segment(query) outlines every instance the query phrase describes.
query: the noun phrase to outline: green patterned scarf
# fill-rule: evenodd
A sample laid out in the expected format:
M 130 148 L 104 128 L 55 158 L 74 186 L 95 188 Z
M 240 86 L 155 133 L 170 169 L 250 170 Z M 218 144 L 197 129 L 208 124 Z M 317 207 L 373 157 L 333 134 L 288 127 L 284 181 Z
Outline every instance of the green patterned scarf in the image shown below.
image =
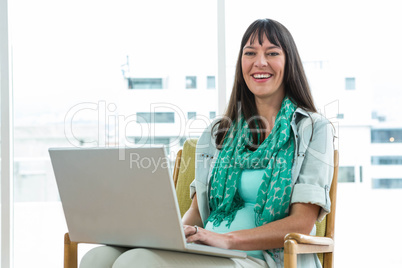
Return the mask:
M 286 217 L 289 211 L 291 188 L 291 172 L 294 153 L 294 140 L 291 129 L 291 122 L 296 106 L 290 101 L 288 97 L 284 97 L 279 113 L 277 114 L 274 126 L 270 134 L 255 151 L 248 150 L 246 146 L 247 144 L 251 145 L 251 132 L 246 121 L 241 115 L 238 122 L 232 125 L 224 140 L 223 146 L 220 152 L 213 169 L 211 179 L 210 202 L 211 213 L 207 221 L 213 222 L 214 226 L 219 226 L 223 220 L 228 220 L 228 228 L 236 216 L 237 211 L 244 206 L 244 202 L 241 198 L 238 192 L 238 188 L 241 175 L 243 169 L 260 169 L 264 168 L 265 172 L 259 189 L 254 210 L 256 214 L 256 225 L 259 226 Z

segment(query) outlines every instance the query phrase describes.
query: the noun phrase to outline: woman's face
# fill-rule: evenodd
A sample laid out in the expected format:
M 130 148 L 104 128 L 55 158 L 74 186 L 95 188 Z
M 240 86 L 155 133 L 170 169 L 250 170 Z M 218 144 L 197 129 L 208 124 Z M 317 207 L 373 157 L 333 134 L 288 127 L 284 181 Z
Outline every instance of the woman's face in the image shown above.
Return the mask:
M 259 44 L 258 39 L 254 40 L 253 44 L 250 44 L 250 39 L 248 41 L 243 49 L 242 58 L 242 70 L 244 79 L 249 89 L 254 95 L 256 99 L 265 100 L 276 100 L 281 101 L 284 96 L 284 88 L 283 81 L 285 65 L 285 55 L 283 50 L 279 47 L 271 43 L 265 35 L 264 37 L 262 45 Z

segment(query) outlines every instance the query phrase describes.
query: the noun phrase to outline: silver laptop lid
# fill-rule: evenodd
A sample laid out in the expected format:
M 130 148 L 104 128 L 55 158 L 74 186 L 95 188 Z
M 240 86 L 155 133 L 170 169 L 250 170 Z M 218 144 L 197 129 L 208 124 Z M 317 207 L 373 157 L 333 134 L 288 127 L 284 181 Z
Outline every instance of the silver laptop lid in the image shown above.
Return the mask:
M 173 183 L 169 166 L 169 161 L 163 147 L 155 147 L 151 148 L 98 148 L 94 149 L 74 148 L 53 148 L 49 150 L 70 235 L 71 241 L 99 243 L 124 246 L 175 249 L 179 250 L 183 249 L 185 241 Z

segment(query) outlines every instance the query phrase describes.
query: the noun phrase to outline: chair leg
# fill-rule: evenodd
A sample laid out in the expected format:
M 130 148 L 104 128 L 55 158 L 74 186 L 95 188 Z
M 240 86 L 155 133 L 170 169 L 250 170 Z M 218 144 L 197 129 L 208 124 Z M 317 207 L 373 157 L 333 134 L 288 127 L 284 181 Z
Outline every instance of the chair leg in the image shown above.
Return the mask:
M 78 259 L 77 254 L 78 243 L 74 242 L 71 242 L 70 238 L 68 233 L 66 233 L 64 237 L 64 268 L 77 268 L 78 263 Z
M 333 268 L 333 266 L 334 256 L 332 252 L 330 253 L 325 253 L 324 256 L 324 260 L 323 265 L 324 263 L 323 267 L 328 268 Z
M 297 243 L 295 240 L 291 239 L 287 240 L 286 240 L 284 244 L 284 268 L 297 268 L 297 256 L 296 251 Z

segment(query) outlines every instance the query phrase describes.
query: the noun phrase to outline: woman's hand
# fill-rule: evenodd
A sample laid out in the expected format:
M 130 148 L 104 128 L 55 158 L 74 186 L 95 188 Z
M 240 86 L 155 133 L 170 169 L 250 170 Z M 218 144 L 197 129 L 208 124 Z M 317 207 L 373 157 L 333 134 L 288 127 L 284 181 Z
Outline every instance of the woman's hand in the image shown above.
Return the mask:
M 197 227 L 189 225 L 184 225 L 184 230 L 186 238 L 188 243 L 194 243 L 207 245 L 222 248 L 229 249 L 230 247 L 230 234 L 220 234 L 210 231 L 204 229 L 200 227 Z

